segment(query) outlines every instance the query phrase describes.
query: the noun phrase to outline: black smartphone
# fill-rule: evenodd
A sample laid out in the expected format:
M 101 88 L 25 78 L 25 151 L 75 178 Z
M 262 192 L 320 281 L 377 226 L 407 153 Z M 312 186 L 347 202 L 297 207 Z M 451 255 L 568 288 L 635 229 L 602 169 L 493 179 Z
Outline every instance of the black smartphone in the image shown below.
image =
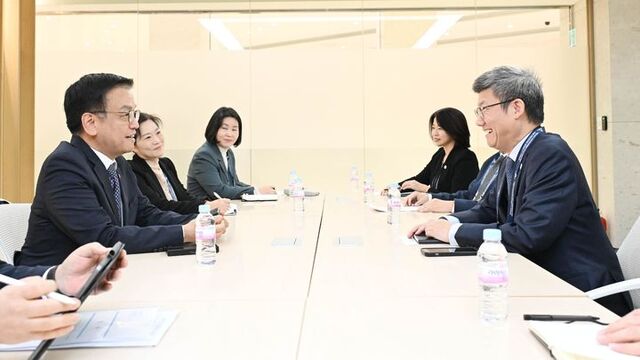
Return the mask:
M 167 249 L 166 252 L 167 256 L 172 256 L 191 255 L 195 255 L 196 253 L 196 245 L 194 244 L 184 244 L 183 246 L 173 247 Z
M 424 256 L 431 257 L 454 256 L 475 256 L 477 253 L 477 249 L 470 247 L 443 247 L 439 248 L 422 248 L 421 252 Z
M 443 245 L 447 244 L 433 237 L 422 234 L 414 234 L 413 239 L 419 244 L 443 244 Z
M 76 297 L 83 303 L 86 299 L 104 279 L 118 259 L 124 247 L 124 243 L 117 242 L 109 251 L 104 259 L 98 264 L 89 278 L 83 286 Z M 43 340 L 31 354 L 28 360 L 36 360 L 41 358 L 55 339 L 50 339 L 48 340 Z

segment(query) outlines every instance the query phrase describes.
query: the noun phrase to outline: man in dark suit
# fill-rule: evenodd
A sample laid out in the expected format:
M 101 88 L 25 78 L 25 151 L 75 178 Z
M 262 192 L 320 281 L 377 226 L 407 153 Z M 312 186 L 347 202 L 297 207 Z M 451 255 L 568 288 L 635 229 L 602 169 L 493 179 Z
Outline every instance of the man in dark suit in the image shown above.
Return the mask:
M 76 310 L 80 304 L 79 300 L 72 304 L 64 304 L 54 299 L 40 298 L 57 289 L 68 295 L 75 296 L 92 273 L 95 267 L 108 253 L 108 249 L 96 243 L 92 243 L 77 248 L 61 265 L 53 267 L 39 266 L 34 267 L 22 266 L 13 266 L 0 261 L 0 274 L 16 279 L 34 276 L 25 280 L 21 286 L 6 286 L 0 281 L 0 344 L 17 343 L 37 339 L 49 339 L 64 335 L 71 331 L 79 319 L 77 313 L 63 313 Z M 122 269 L 127 266 L 126 252 L 122 251 L 120 258 L 98 289 L 107 291 L 111 286 L 111 282 L 119 277 Z
M 565 141 L 557 135 L 546 133 L 542 127 L 544 98 L 539 81 L 532 72 L 513 67 L 502 66 L 486 72 L 474 81 L 473 90 L 478 93 L 477 124 L 484 130 L 488 145 L 507 155 L 501 166 L 495 197 L 490 197 L 470 210 L 455 213 L 445 219 L 433 220 L 412 229 L 410 235 L 423 232 L 442 241 L 463 246 L 479 247 L 482 242 L 482 230 L 489 228 L 499 228 L 502 233 L 502 240 L 507 250 L 519 253 L 567 282 L 584 291 L 623 280 L 622 272 L 617 258 L 600 222 L 599 215 L 583 172 L 578 160 Z M 598 302 L 621 315 L 631 310 L 630 297 L 625 293 L 602 298 Z
M 472 208 L 486 196 L 490 194 L 494 194 L 495 180 L 497 177 L 497 170 L 502 159 L 498 151 L 484 162 L 477 176 L 469 185 L 468 189 L 464 190 L 460 190 L 452 193 L 441 192 L 437 193 L 426 193 L 417 191 L 412 193 L 404 199 L 405 206 L 421 206 L 417 211 L 426 212 L 444 212 L 448 213 L 456 211 L 463 211 Z
M 127 162 L 121 155 L 133 150 L 139 114 L 131 90 L 133 80 L 111 74 L 90 74 L 84 76 L 68 88 L 65 94 L 64 106 L 67 119 L 67 126 L 73 135 L 70 142 L 62 142 L 44 162 L 38 180 L 35 197 L 32 205 L 27 236 L 22 251 L 15 256 L 16 263 L 23 265 L 51 265 L 59 263 L 80 245 L 95 241 L 110 247 L 118 241 L 123 242 L 130 253 L 148 252 L 195 241 L 195 214 L 183 215 L 168 211 L 162 211 L 153 206 L 137 187 L 137 180 Z M 218 217 L 218 233 L 224 232 L 225 223 Z

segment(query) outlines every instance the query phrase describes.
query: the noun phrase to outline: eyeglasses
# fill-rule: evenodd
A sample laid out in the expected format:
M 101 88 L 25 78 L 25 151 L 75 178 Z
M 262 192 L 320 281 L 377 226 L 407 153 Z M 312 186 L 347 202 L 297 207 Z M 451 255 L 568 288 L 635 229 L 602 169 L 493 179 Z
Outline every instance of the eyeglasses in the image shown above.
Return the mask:
M 517 98 L 511 98 L 511 99 L 496 103 L 488 105 L 477 107 L 474 111 L 475 115 L 479 118 L 484 118 L 484 116 L 485 110 L 489 108 L 494 106 L 503 104 L 508 103 L 516 99 Z
M 91 111 L 91 114 L 92 113 L 100 114 L 98 113 L 110 114 L 108 113 L 118 114 L 121 120 L 126 121 L 127 121 L 131 124 L 137 124 L 139 120 L 140 114 L 140 110 L 134 109 L 136 110 L 126 111 L 103 111 L 105 110 L 97 111 Z

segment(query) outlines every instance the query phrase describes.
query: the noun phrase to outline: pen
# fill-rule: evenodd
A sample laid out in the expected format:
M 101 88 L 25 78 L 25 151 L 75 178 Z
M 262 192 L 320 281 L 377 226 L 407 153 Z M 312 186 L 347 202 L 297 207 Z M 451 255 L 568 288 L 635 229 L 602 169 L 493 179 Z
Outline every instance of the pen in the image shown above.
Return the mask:
M 69 297 L 59 293 L 55 292 L 50 292 L 45 296 L 58 301 L 65 304 L 72 305 L 76 305 L 77 301 Z M 25 282 L 16 279 L 0 274 L 0 282 L 8 285 L 12 285 L 21 286 L 25 285 Z
M 599 317 L 584 315 L 558 315 L 536 314 L 524 314 L 523 316 L 524 320 L 547 321 L 566 321 L 570 322 L 579 321 L 586 321 L 595 322 L 600 319 Z
M 217 192 L 213 192 L 213 195 L 218 199 L 222 199 L 222 198 Z

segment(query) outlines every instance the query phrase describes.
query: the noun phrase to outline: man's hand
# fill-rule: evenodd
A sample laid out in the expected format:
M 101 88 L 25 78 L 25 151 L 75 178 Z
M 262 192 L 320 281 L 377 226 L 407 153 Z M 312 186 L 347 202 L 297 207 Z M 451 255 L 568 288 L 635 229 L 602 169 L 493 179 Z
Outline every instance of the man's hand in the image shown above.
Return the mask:
M 597 337 L 599 344 L 607 345 L 613 350 L 617 352 L 633 355 L 640 356 L 640 309 L 636 309 L 600 331 Z
M 431 220 L 425 223 L 418 225 L 411 229 L 407 236 L 408 238 L 412 238 L 416 234 L 422 234 L 433 237 L 445 243 L 449 243 L 449 231 L 451 224 L 447 220 L 441 219 Z
M 0 343 L 16 343 L 38 339 L 48 339 L 62 336 L 70 332 L 79 320 L 78 313 L 55 314 L 76 310 L 80 304 L 79 300 L 75 305 L 67 305 L 52 299 L 44 299 L 40 297 L 56 290 L 55 282 L 37 277 L 23 279 L 25 285 L 11 285 L 0 289 Z
M 418 211 L 423 212 L 433 212 L 450 213 L 453 211 L 454 201 L 448 200 L 435 199 L 431 199 L 431 200 L 421 205 Z
M 401 190 L 406 190 L 408 189 L 421 192 L 427 192 L 431 186 L 423 184 L 415 180 L 410 180 L 403 183 L 402 182 Z
M 228 221 L 222 216 L 219 215 L 215 217 L 216 231 L 216 237 L 217 239 L 224 235 L 228 226 Z
M 431 196 L 429 194 L 415 191 L 403 199 L 403 205 L 408 206 L 420 206 L 429 201 Z
M 208 201 L 207 204 L 211 210 L 216 209 L 218 209 L 218 213 L 220 214 L 224 214 L 228 211 L 230 204 L 230 200 L 225 198 L 221 198 L 223 199 L 219 199 L 212 201 Z
M 57 285 L 61 292 L 75 297 L 93 272 L 95 267 L 106 257 L 110 249 L 105 247 L 98 243 L 94 242 L 82 246 L 78 248 L 69 255 L 62 264 L 57 267 L 55 274 L 55 280 Z M 127 264 L 126 251 L 123 250 L 116 262 L 101 284 L 97 288 L 97 292 L 109 290 L 112 286 L 111 281 L 117 280 L 121 276 L 122 270 Z

